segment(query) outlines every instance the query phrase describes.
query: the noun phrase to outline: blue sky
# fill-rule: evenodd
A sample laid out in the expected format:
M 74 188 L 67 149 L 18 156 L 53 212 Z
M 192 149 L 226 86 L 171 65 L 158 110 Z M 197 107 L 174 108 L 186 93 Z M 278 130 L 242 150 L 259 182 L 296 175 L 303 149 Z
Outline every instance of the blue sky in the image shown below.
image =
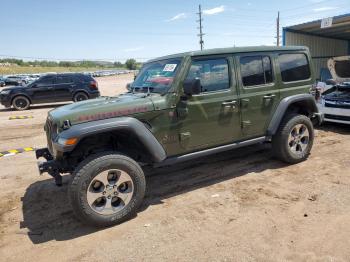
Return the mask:
M 123 61 L 128 58 L 136 58 L 141 61 L 168 54 L 199 49 L 197 24 L 196 24 L 198 4 L 203 6 L 204 48 L 256 45 L 273 45 L 276 40 L 275 22 L 277 11 L 281 10 L 281 26 L 290 25 L 331 16 L 350 13 L 350 0 L 299 0 L 289 1 L 267 0 L 263 1 L 255 0 L 242 1 L 234 0 L 147 0 L 133 0 L 127 1 L 107 0 L 103 1 L 77 0 L 73 1 L 63 0 L 57 1 L 1 0 L 0 5 L 1 12 L 0 33 L 0 57 L 11 56 L 30 59 L 70 60 L 91 59 L 119 61 Z

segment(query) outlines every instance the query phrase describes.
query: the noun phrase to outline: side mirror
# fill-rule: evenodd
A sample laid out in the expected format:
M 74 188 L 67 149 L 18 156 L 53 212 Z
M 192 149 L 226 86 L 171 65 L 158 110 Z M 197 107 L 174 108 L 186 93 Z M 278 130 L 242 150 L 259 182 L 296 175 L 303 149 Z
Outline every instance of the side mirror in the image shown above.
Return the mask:
M 326 82 L 327 85 L 335 85 L 338 83 L 333 79 L 327 79 Z
M 186 79 L 183 83 L 184 93 L 189 96 L 196 95 L 196 94 L 200 94 L 201 90 L 201 86 L 200 79 L 196 78 L 194 79 Z
M 132 90 L 132 86 L 131 88 L 132 83 L 128 83 L 126 84 L 126 88 L 130 93 Z

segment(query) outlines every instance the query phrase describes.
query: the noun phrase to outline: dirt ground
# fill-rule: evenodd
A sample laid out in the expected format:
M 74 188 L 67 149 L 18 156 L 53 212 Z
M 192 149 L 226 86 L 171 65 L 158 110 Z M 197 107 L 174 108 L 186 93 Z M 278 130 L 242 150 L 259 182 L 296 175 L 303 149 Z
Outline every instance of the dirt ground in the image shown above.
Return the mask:
M 272 158 L 268 146 L 255 146 L 206 157 L 193 162 L 155 170 L 146 170 L 148 191 L 143 206 L 136 217 L 118 226 L 101 230 L 83 225 L 74 217 L 67 198 L 67 187 L 70 177 L 64 176 L 64 187 L 56 187 L 49 175 L 39 176 L 34 153 L 30 152 L 0 158 L 0 261 L 84 261 L 88 260 L 105 261 L 350 261 L 350 126 L 327 124 L 317 129 L 314 147 L 308 161 L 295 165 L 286 165 Z M 0 108 L 0 151 L 25 147 L 42 147 L 46 145 L 43 127 L 47 112 L 54 106 L 34 106 L 27 112 L 17 112 Z M 133 75 L 98 78 L 102 95 L 112 95 L 124 91 L 126 83 L 131 81 Z M 33 119 L 17 120 L 7 120 L 12 115 L 33 115 Z

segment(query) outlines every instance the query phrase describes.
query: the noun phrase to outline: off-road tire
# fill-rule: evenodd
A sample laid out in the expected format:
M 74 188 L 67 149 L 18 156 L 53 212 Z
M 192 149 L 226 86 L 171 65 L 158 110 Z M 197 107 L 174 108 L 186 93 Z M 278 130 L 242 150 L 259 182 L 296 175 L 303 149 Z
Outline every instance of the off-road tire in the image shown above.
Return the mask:
M 84 92 L 78 92 L 74 95 L 73 100 L 75 102 L 84 101 L 89 99 L 89 96 Z
M 304 115 L 296 114 L 289 114 L 285 116 L 276 133 L 272 138 L 272 148 L 274 156 L 284 162 L 293 164 L 301 162 L 307 159 L 310 153 L 313 144 L 314 136 L 314 131 L 312 123 L 310 119 Z M 300 125 L 306 128 L 308 133 L 308 140 L 307 144 L 303 150 L 298 153 L 293 152 L 291 146 L 294 142 L 289 143 L 290 136 L 297 126 L 301 126 Z
M 30 101 L 27 97 L 23 96 L 16 96 L 12 101 L 12 105 L 16 110 L 20 111 L 29 109 L 30 105 Z
M 135 216 L 138 207 L 139 207 L 143 200 L 146 188 L 146 183 L 143 171 L 139 165 L 132 159 L 124 155 L 113 152 L 104 152 L 104 153 L 93 155 L 82 162 L 76 169 L 73 174 L 73 179 L 68 191 L 69 196 L 72 208 L 78 219 L 87 224 L 99 227 L 106 227 L 118 224 Z M 102 172 L 111 169 L 116 169 L 125 171 L 129 175 L 132 180 L 133 186 L 131 201 L 120 210 L 112 214 L 105 215 L 97 213 L 89 204 L 87 198 L 87 191 L 89 186 L 95 178 Z

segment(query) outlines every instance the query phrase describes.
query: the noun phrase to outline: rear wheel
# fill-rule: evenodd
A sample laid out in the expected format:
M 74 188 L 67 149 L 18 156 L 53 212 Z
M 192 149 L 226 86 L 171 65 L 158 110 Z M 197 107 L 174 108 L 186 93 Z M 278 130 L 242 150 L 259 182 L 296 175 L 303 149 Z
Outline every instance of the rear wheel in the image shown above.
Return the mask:
M 313 126 L 311 120 L 307 117 L 303 115 L 295 114 L 290 114 L 285 117 L 278 130 L 276 134 L 272 139 L 272 146 L 275 157 L 276 157 L 285 162 L 290 163 L 298 163 L 305 160 L 309 155 L 313 144 L 314 136 L 314 131 Z
M 76 102 L 83 101 L 88 99 L 89 98 L 87 94 L 83 92 L 79 92 L 75 94 L 73 99 L 75 103 Z
M 89 158 L 82 162 L 78 167 L 74 173 L 74 178 L 70 187 L 69 192 L 70 200 L 74 211 L 78 218 L 85 223 L 97 226 L 109 226 L 120 223 L 134 216 L 144 197 L 146 185 L 144 174 L 140 166 L 132 159 L 123 155 L 112 153 L 103 153 Z
M 14 98 L 12 102 L 12 106 L 17 110 L 27 110 L 29 108 L 30 104 L 30 102 L 28 98 L 24 96 L 18 96 Z

